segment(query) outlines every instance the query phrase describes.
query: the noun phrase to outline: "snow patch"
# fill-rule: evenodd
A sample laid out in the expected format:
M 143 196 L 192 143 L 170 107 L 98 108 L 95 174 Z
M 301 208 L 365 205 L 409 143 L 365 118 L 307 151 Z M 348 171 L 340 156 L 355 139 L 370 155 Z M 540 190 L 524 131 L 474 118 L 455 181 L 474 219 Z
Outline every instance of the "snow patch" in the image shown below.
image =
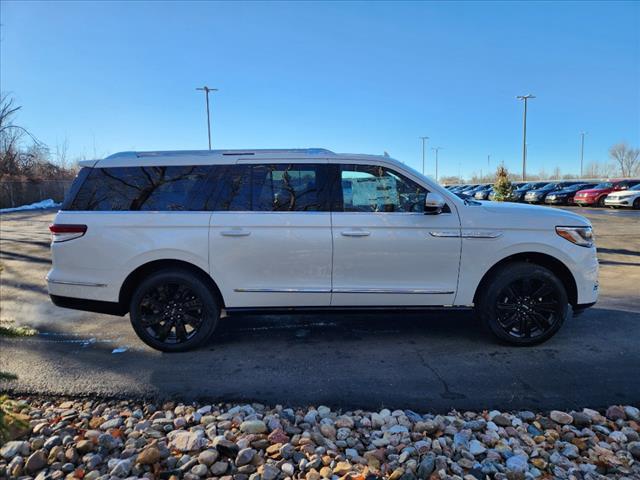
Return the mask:
M 9 208 L 0 209 L 0 213 L 5 213 L 17 211 L 31 210 L 52 208 L 59 207 L 62 203 L 57 203 L 51 199 L 48 199 L 33 203 L 32 204 Z

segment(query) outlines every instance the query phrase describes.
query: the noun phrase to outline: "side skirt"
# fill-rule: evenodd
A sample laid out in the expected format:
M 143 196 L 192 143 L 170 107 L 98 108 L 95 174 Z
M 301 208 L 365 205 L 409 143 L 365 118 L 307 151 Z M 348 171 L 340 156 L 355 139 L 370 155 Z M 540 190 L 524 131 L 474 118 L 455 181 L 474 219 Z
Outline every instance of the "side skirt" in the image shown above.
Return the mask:
M 399 306 L 377 306 L 373 307 L 351 306 L 325 306 L 311 307 L 307 306 L 303 307 L 245 307 L 225 308 L 225 312 L 230 315 L 237 314 L 320 314 L 324 313 L 328 314 L 339 313 L 356 313 L 377 312 L 381 311 L 386 312 L 403 312 L 426 311 L 469 311 L 474 309 L 473 305 L 465 306 L 439 305 L 437 306 Z

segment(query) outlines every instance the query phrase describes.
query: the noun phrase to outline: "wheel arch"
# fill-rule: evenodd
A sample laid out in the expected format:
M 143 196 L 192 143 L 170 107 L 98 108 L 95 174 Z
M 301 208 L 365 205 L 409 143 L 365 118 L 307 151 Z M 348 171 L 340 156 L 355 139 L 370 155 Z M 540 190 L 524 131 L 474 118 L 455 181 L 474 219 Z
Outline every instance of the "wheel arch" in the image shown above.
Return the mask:
M 139 284 L 142 279 L 155 272 L 166 269 L 174 268 L 188 271 L 200 277 L 210 288 L 221 309 L 225 306 L 224 299 L 218 286 L 208 273 L 198 266 L 194 264 L 182 260 L 170 259 L 162 259 L 148 262 L 141 265 L 131 272 L 124 281 L 120 289 L 119 296 L 119 303 L 124 310 L 128 311 L 129 307 L 129 303 L 135 289 L 135 286 Z
M 474 296 L 474 304 L 477 304 L 480 293 L 486 290 L 487 285 L 495 275 L 498 270 L 509 263 L 518 262 L 525 262 L 541 266 L 547 268 L 557 276 L 563 284 L 565 288 L 569 302 L 573 306 L 577 305 L 577 284 L 573 275 L 569 269 L 562 261 L 551 255 L 545 253 L 535 252 L 521 252 L 505 257 L 496 263 L 485 273 L 477 287 Z

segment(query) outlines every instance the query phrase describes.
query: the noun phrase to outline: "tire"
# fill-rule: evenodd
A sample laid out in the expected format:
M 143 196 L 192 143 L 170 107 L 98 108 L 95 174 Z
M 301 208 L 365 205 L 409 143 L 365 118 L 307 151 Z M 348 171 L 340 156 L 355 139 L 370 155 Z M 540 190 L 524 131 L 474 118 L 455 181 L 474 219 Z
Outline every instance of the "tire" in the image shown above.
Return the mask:
M 166 352 L 182 352 L 198 347 L 210 339 L 217 325 L 220 312 L 219 307 L 209 287 L 201 277 L 185 270 L 169 269 L 153 273 L 142 281 L 132 296 L 130 303 L 130 318 L 133 328 L 140 339 L 152 348 Z
M 635 199 L 633 203 L 633 209 L 640 210 L 640 197 L 639 197 Z
M 605 199 L 606 195 L 604 195 L 599 198 L 598 199 L 595 205 L 596 206 L 600 208 L 606 207 L 605 206 Z
M 501 267 L 484 287 L 476 307 L 478 315 L 488 328 L 499 340 L 513 345 L 524 346 L 539 344 L 551 338 L 561 327 L 569 314 L 568 296 L 562 282 L 548 269 L 538 265 L 525 262 L 514 262 Z

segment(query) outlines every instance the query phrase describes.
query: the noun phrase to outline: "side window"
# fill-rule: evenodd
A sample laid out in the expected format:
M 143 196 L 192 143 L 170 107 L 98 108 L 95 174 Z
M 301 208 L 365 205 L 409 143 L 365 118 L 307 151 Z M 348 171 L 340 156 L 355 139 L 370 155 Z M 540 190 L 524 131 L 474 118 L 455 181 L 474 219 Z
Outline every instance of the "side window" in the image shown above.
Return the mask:
M 204 210 L 211 211 L 247 211 L 251 210 L 251 167 L 248 165 L 228 165 L 214 167 L 211 175 L 208 180 L 207 185 L 203 192 L 205 196 L 204 201 Z
M 274 164 L 270 165 L 252 165 L 252 211 L 326 211 L 324 193 L 326 182 L 324 178 L 325 166 L 320 164 Z
M 427 190 L 413 181 L 393 171 L 381 166 L 357 165 L 341 165 L 341 182 L 343 202 L 343 212 L 396 212 L 403 213 L 424 212 L 424 207 Z
M 129 167 L 93 168 L 71 203 L 69 210 L 122 211 L 155 210 L 166 211 L 195 210 L 200 208 L 191 204 L 191 196 L 203 182 L 208 173 L 208 167 L 198 166 L 179 166 L 173 167 L 154 166 L 150 167 Z

